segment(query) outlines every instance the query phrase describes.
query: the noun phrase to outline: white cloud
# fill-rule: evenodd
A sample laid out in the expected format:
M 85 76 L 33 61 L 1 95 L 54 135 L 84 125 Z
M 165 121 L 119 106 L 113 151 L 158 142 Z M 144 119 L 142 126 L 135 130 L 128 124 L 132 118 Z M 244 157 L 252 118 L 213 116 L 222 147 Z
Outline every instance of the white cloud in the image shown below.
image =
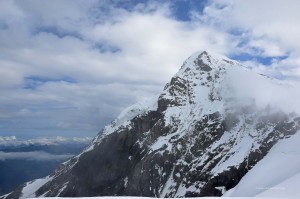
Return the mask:
M 12 141 L 16 141 L 16 136 L 0 136 L 0 143 L 3 142 Z
M 39 145 L 55 145 L 74 144 L 87 144 L 93 139 L 90 137 L 64 137 L 60 136 L 52 137 L 44 137 L 32 139 L 22 140 L 16 138 L 18 137 L 14 136 L 0 136 L 0 147 L 9 147 L 14 146 L 14 147 L 18 146 Z
M 166 17 L 159 11 L 151 13 L 128 12 L 124 14 L 115 22 L 96 25 L 92 30 L 86 33 L 87 37 L 91 38 L 95 42 L 105 41 L 111 45 L 120 48 L 122 52 L 112 55 L 117 60 L 109 64 L 112 68 L 111 72 L 115 73 L 122 71 L 124 76 L 139 81 L 143 79 L 159 82 L 165 82 L 176 72 L 183 61 L 195 51 L 208 48 L 221 53 L 227 53 L 227 47 L 230 46 L 230 38 L 225 34 L 220 33 L 206 26 L 199 25 L 175 21 L 174 19 Z M 121 68 L 128 68 L 125 71 Z M 107 56 L 105 58 L 111 58 Z
M 238 99 L 241 103 L 249 101 L 248 99 L 253 99 L 257 107 L 262 110 L 268 106 L 272 107 L 272 110 L 279 110 L 283 111 L 287 113 L 300 113 L 300 109 L 299 102 L 300 94 L 298 91 L 300 87 L 300 82 L 286 81 L 287 80 L 282 81 L 277 79 L 269 78 L 264 77 L 266 76 L 261 76 L 254 72 L 245 70 L 236 70 L 231 72 L 228 81 L 233 88 L 233 91 L 229 94 Z M 250 101 L 251 104 L 254 102 Z
M 260 55 L 261 56 L 271 57 L 278 56 L 282 56 L 287 54 L 282 48 L 281 50 L 279 43 L 275 41 L 269 41 L 271 40 L 267 38 L 265 39 L 258 39 L 249 41 L 248 46 L 251 48 L 257 49 L 259 52 L 256 53 Z
M 166 7 L 155 7 L 156 10 L 150 13 L 141 12 L 137 10 L 131 12 L 124 10 L 120 13 L 120 9 L 113 9 L 112 18 L 104 23 L 95 24 L 94 26 L 80 22 L 75 24 L 68 22 L 75 28 L 78 24 L 83 29 L 77 29 L 77 34 L 81 35 L 85 39 L 78 38 L 72 34 L 65 37 L 61 38 L 56 35 L 55 30 L 49 30 L 49 32 L 38 32 L 33 35 L 28 32 L 27 28 L 14 30 L 12 27 L 1 32 L 3 40 L 3 56 L 18 65 L 16 73 L 24 76 L 33 75 L 62 76 L 67 74 L 78 80 L 86 81 L 101 82 L 103 78 L 115 81 L 149 81 L 159 83 L 165 83 L 176 72 L 183 61 L 195 51 L 208 48 L 219 53 L 227 53 L 231 42 L 228 34 L 221 33 L 207 26 L 177 21 L 167 15 L 168 11 Z M 103 49 L 113 47 L 121 50 L 118 53 L 106 52 L 99 52 L 100 45 Z M 37 8 L 33 9 L 29 8 L 33 13 L 40 12 Z M 42 17 L 50 17 L 47 11 Z M 38 3 L 33 7 L 44 7 Z M 52 23 L 59 27 L 66 27 L 56 23 Z M 8 37 L 15 38 L 11 40 L 3 39 Z M 74 8 L 75 3 L 70 3 Z M 23 9 L 31 6 L 23 6 Z M 73 20 L 76 21 L 77 14 Z

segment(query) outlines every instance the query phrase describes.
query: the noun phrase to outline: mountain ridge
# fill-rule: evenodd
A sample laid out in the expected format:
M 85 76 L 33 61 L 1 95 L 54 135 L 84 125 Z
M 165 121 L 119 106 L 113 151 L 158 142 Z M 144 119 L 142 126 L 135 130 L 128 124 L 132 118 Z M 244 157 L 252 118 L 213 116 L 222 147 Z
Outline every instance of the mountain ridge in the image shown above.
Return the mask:
M 205 50 L 194 54 L 184 62 L 180 69 L 166 86 L 157 100 L 144 104 L 136 104 L 126 110 L 114 121 L 103 129 L 83 152 L 66 162 L 44 181 L 44 184 L 33 182 L 27 184 L 3 198 L 57 196 L 67 197 L 90 196 L 110 196 L 117 195 L 159 197 L 179 197 L 220 196 L 237 185 L 244 175 L 261 160 L 278 141 L 294 134 L 300 129 L 300 117 L 296 114 L 290 114 L 271 107 L 263 96 L 253 97 L 251 87 L 245 90 L 244 82 L 249 79 L 264 84 L 276 85 L 275 81 L 254 73 L 237 62 L 222 56 L 212 55 Z M 30 193 L 24 191 L 30 184 L 33 188 Z

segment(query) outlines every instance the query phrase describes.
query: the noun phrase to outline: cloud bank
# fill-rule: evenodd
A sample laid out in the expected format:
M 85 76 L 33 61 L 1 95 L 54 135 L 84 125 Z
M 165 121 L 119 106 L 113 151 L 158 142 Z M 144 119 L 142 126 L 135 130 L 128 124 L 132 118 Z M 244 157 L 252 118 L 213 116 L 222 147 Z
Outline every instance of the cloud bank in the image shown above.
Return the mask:
M 72 157 L 74 155 L 68 154 L 62 154 L 58 155 L 56 154 L 52 154 L 42 151 L 21 152 L 6 152 L 0 151 L 0 161 L 11 160 L 13 159 L 18 160 L 37 161 L 53 161 L 55 160 L 60 161 L 65 160 Z
M 0 136 L 0 147 L 10 147 L 14 146 L 15 147 L 19 146 L 38 145 L 64 145 L 69 144 L 67 145 L 74 144 L 78 144 L 85 145 L 91 142 L 92 138 L 90 137 L 64 137 L 60 136 L 54 137 L 45 137 L 32 139 L 22 140 L 17 139 L 17 137 L 15 136 Z

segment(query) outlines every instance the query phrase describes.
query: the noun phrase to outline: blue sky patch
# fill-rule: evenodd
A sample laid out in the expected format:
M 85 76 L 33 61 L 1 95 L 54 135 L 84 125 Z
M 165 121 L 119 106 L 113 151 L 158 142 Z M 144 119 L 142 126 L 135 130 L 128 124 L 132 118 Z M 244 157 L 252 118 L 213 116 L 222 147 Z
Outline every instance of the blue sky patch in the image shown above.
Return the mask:
M 208 2 L 208 0 L 175 0 L 171 1 L 161 0 L 131 0 L 125 1 L 127 0 L 123 1 L 113 1 L 114 5 L 117 7 L 128 10 L 129 11 L 133 11 L 133 9 L 135 9 L 138 4 L 145 4 L 153 2 L 155 3 L 156 2 L 160 4 L 166 3 L 171 4 L 171 9 L 172 13 L 174 16 L 174 18 L 180 21 L 191 21 L 190 14 L 191 11 L 195 11 L 199 13 L 202 13 L 205 6 Z M 101 7 L 102 11 L 109 11 L 106 9 Z
M 23 87 L 25 89 L 29 89 L 33 90 L 37 88 L 37 87 L 42 85 L 48 82 L 60 82 L 75 83 L 79 83 L 74 78 L 65 76 L 65 77 L 58 78 L 54 78 L 38 76 L 30 76 L 25 78 L 25 83 Z
M 245 54 L 242 54 L 230 56 L 230 58 L 239 61 L 249 61 L 253 60 L 262 64 L 266 66 L 268 66 L 272 64 L 274 60 L 276 60 L 278 61 L 286 59 L 289 56 L 284 56 L 268 57 L 259 56 L 243 53 Z
M 208 1 L 206 0 L 193 1 L 189 0 L 174 0 L 176 1 L 172 1 L 173 5 L 174 6 L 170 7 L 174 9 L 172 10 L 174 14 L 176 19 L 182 21 L 190 21 L 191 19 L 190 12 L 193 11 L 194 11 L 198 13 L 202 13 L 204 8 Z

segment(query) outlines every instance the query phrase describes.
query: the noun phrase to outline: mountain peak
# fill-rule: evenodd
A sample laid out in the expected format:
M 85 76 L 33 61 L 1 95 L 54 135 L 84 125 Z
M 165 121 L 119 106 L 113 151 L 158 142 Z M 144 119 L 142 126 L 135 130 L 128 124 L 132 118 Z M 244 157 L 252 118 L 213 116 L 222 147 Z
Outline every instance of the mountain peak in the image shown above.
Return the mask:
M 204 107 L 208 104 L 214 103 L 223 99 L 226 98 L 226 91 L 229 84 L 227 76 L 231 74 L 231 70 L 238 71 L 236 70 L 246 69 L 238 63 L 224 56 L 213 53 L 206 51 L 201 51 L 195 53 L 186 60 L 183 64 L 181 68 L 175 75 L 171 80 L 165 87 L 163 92 L 159 98 L 159 102 L 158 106 L 161 111 L 165 110 L 168 107 L 179 106 L 183 106 L 193 104 L 197 104 Z
M 205 72 L 209 72 L 214 69 L 224 69 L 230 67 L 234 66 L 233 65 L 241 67 L 242 65 L 235 61 L 228 58 L 228 57 L 209 51 L 205 50 L 203 51 L 199 51 L 192 54 L 183 64 L 179 73 L 183 71 L 181 70 L 184 69 L 188 68 L 192 70 L 200 71 Z
M 198 66 L 201 71 L 203 71 L 208 72 L 212 70 L 211 66 L 212 64 L 211 56 L 205 51 L 204 51 L 200 54 L 199 55 L 195 61 L 194 59 L 194 64 L 195 62 L 196 66 Z

